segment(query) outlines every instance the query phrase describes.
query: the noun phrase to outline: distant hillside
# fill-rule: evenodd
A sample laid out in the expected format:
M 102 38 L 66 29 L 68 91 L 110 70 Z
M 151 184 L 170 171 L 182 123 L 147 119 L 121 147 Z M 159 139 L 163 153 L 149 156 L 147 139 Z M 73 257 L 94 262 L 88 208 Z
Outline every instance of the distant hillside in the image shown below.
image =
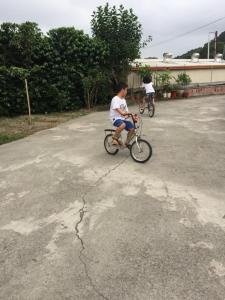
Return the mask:
M 192 54 L 196 52 L 200 54 L 200 58 L 207 58 L 208 48 L 208 43 L 205 43 L 203 47 L 201 47 L 190 50 L 182 55 L 176 57 L 176 58 L 181 59 L 190 59 L 192 55 Z M 220 53 L 225 54 L 224 52 L 225 50 L 225 31 L 218 36 L 217 41 L 217 53 Z M 213 58 L 215 49 L 214 39 L 212 39 L 210 45 L 210 58 Z

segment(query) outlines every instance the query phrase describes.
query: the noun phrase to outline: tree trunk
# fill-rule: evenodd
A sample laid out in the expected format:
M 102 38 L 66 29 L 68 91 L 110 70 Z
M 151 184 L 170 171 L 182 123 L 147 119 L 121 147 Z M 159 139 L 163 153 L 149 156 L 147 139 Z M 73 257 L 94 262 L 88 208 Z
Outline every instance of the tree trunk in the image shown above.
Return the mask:
M 112 75 L 113 83 L 114 85 L 118 85 L 118 79 L 114 68 L 112 68 Z
M 93 106 L 93 102 L 94 96 L 95 87 L 93 87 L 90 93 L 90 96 L 91 106 Z
M 90 94 L 91 93 L 87 92 L 87 105 L 89 112 L 91 110 L 90 99 Z
M 94 101 L 94 105 L 95 107 L 97 103 L 97 99 L 98 89 L 97 87 L 95 91 Z

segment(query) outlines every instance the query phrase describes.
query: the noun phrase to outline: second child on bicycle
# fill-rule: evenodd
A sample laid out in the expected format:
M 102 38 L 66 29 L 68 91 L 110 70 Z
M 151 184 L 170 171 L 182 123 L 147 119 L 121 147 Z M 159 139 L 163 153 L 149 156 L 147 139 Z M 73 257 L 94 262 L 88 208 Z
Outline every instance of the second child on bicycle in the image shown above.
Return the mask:
M 154 99 L 155 92 L 152 81 L 152 77 L 150 75 L 146 75 L 145 77 L 144 75 L 142 86 L 143 88 L 144 86 L 147 97 L 148 101 L 148 107 L 150 104 L 151 103 L 155 104 Z

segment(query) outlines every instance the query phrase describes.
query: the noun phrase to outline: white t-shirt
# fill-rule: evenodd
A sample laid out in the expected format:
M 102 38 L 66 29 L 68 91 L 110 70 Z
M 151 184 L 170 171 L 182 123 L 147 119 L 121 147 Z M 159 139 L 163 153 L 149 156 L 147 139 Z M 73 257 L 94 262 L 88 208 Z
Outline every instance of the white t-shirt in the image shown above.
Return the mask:
M 122 109 L 124 111 L 128 112 L 128 109 L 126 101 L 124 98 L 122 100 L 120 97 L 116 96 L 112 99 L 110 109 L 110 118 L 113 124 L 117 119 L 120 119 L 125 120 L 125 117 L 120 114 L 116 109 Z
M 145 84 L 143 82 L 142 87 L 144 87 L 146 91 L 146 94 L 151 93 L 155 93 L 155 90 L 154 90 L 152 82 L 151 83 Z

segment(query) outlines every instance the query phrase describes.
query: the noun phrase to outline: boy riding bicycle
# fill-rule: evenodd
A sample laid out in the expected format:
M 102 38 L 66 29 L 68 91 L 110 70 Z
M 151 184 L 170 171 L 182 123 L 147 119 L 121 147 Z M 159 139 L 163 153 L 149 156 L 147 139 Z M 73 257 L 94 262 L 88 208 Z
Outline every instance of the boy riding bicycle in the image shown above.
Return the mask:
M 110 118 L 113 124 L 117 128 L 112 138 L 113 140 L 113 145 L 117 145 L 121 146 L 122 142 L 119 140 L 121 133 L 124 129 L 128 131 L 127 138 L 125 145 L 127 146 L 133 137 L 134 135 L 134 127 L 133 123 L 128 120 L 130 114 L 129 113 L 127 105 L 125 98 L 127 94 L 127 91 L 128 85 L 123 83 L 119 83 L 117 87 L 117 95 L 112 99 L 110 109 Z

